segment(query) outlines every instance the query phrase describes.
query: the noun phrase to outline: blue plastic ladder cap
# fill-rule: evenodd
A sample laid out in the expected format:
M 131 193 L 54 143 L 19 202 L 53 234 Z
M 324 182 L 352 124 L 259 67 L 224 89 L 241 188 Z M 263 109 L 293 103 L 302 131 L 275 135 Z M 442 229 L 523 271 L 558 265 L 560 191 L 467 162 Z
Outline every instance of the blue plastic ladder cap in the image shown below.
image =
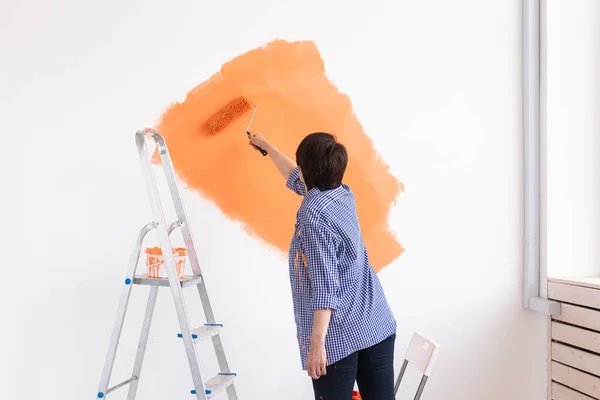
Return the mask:
M 198 337 L 198 335 L 196 334 L 192 334 L 192 339 L 197 339 Z M 178 333 L 177 336 L 178 338 L 182 338 L 184 336 L 180 333 Z
M 103 392 L 99 392 L 97 396 L 99 398 L 104 398 L 104 394 Z
M 131 280 L 130 278 L 126 278 L 125 283 L 126 285 L 130 285 L 132 281 Z
M 213 392 L 210 390 L 205 390 L 205 394 L 209 395 L 210 394 Z M 191 390 L 191 392 L 190 390 L 191 394 L 195 395 L 197 393 L 196 390 Z

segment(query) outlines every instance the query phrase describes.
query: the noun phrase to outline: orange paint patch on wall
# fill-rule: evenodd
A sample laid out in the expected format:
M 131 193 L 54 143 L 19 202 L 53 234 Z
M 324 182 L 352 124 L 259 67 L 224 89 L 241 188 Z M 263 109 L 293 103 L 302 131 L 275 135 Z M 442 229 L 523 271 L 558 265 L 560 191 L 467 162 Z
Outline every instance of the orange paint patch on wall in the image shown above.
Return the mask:
M 370 140 L 353 112 L 349 98 L 338 91 L 325 75 L 323 61 L 315 44 L 307 41 L 291 42 L 276 40 L 263 47 L 252 50 L 223 65 L 220 71 L 190 91 L 183 102 L 174 104 L 164 112 L 157 128 L 165 138 L 177 173 L 189 188 L 212 200 L 229 217 L 244 224 L 247 231 L 287 253 L 294 229 L 295 217 L 302 198 L 285 187 L 285 182 L 269 159 L 249 146 L 245 128 L 251 115 L 251 110 L 214 136 L 208 132 L 205 123 L 215 112 L 238 96 L 243 95 L 259 107 L 250 130 L 261 133 L 282 151 L 294 158 L 295 150 L 304 136 L 317 130 L 332 133 L 348 148 L 349 162 L 344 182 L 350 186 L 356 197 L 357 209 L 370 259 L 375 270 L 379 271 L 402 253 L 403 249 L 388 226 L 387 219 L 390 209 L 403 185 L 388 172 L 388 166 L 377 155 Z

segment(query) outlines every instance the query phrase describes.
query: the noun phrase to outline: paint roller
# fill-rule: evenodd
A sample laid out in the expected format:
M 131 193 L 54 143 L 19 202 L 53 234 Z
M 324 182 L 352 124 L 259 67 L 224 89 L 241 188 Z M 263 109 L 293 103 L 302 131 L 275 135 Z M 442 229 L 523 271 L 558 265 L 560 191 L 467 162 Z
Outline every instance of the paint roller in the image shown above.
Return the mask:
M 235 120 L 252 108 L 253 112 L 246 128 L 246 132 L 249 138 L 251 134 L 249 129 L 258 107 L 249 100 L 243 96 L 239 96 L 228 103 L 209 118 L 206 122 L 206 128 L 213 134 L 218 134 L 228 126 Z M 253 144 L 251 145 L 264 156 L 268 154 L 265 150 Z

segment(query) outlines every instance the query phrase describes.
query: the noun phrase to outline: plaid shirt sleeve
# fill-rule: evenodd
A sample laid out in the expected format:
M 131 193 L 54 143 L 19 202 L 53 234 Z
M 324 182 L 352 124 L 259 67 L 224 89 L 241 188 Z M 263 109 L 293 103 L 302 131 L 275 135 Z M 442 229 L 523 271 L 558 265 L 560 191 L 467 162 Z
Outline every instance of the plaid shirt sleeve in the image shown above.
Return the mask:
M 304 183 L 300 180 L 298 167 L 296 167 L 292 172 L 288 178 L 286 185 L 286 187 L 297 193 L 298 195 L 305 196 L 307 192 Z
M 339 302 L 338 292 L 340 287 L 339 275 L 337 261 L 337 248 L 338 240 L 330 230 L 321 223 L 309 219 L 304 223 L 300 224 L 300 237 L 303 253 L 304 264 L 307 270 L 309 279 L 311 284 L 311 305 L 313 310 L 329 309 L 336 310 Z

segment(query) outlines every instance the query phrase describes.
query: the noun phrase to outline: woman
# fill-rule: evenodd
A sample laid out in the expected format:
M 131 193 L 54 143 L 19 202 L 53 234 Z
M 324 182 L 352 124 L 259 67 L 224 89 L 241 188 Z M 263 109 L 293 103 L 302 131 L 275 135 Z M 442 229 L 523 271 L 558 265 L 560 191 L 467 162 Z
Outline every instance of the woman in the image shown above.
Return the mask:
M 315 396 L 318 400 L 350 400 L 356 380 L 363 400 L 394 400 L 394 376 L 393 363 L 396 323 L 377 276 L 370 264 L 362 238 L 353 193 L 342 181 L 348 158 L 345 147 L 336 141 L 335 137 L 326 133 L 313 133 L 303 139 L 296 152 L 296 164 L 261 135 L 252 133 L 249 144 L 266 149 L 279 172 L 287 179 L 287 187 L 304 197 L 298 212 L 289 254 L 290 278 L 302 367 L 312 379 Z

